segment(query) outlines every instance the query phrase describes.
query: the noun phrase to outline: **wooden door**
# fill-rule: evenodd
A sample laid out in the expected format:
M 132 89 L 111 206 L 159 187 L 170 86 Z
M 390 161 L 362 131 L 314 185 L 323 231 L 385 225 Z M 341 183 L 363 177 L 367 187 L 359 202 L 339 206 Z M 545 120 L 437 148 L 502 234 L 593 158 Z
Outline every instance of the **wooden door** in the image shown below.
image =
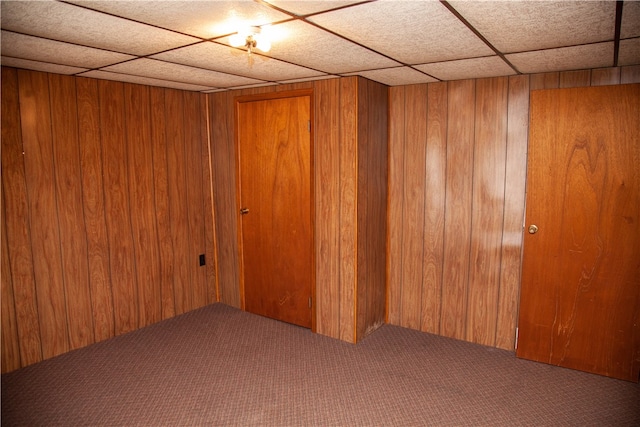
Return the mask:
M 241 211 L 240 216 L 241 286 L 244 296 L 244 307 L 246 311 L 306 327 L 311 327 L 312 266 L 313 262 L 311 154 L 310 95 L 269 99 L 238 101 L 237 129 L 239 156 L 239 196 Z
M 523 358 L 638 382 L 640 363 L 640 85 L 612 86 L 533 91 L 531 97 L 525 232 L 517 355 Z

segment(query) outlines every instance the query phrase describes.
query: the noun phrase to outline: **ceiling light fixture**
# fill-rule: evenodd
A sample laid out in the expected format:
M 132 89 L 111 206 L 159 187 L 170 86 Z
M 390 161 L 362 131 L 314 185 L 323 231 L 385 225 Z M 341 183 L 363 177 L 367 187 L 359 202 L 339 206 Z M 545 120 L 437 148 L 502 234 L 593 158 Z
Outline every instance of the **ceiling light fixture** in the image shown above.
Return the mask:
M 229 42 L 231 46 L 237 48 L 242 47 L 246 48 L 249 55 L 251 55 L 253 49 L 257 49 L 263 52 L 268 52 L 271 47 L 271 43 L 265 32 L 264 33 L 260 27 L 249 27 L 248 29 L 237 32 L 229 37 Z

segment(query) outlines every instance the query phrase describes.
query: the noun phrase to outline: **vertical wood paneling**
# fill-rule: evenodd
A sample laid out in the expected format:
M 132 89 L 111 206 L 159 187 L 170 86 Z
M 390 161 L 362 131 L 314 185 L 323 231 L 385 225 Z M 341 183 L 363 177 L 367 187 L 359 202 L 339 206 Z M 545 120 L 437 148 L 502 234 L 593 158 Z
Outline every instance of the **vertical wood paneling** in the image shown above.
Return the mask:
M 386 234 L 387 212 L 387 183 L 388 103 L 388 90 L 386 86 L 363 78 L 358 78 L 358 128 L 357 132 L 358 144 L 357 245 L 357 250 L 356 343 L 384 323 L 385 317 L 386 283 Z
M 340 168 L 340 81 L 335 78 L 317 82 L 314 96 L 315 104 L 315 136 L 316 140 L 314 157 L 315 161 L 315 186 L 316 218 L 322 220 L 316 220 L 316 284 L 322 286 L 320 290 L 317 286 L 316 299 L 317 333 L 334 337 L 340 337 L 340 251 L 339 243 L 340 219 L 340 190 L 339 186 Z
M 131 220 L 138 292 L 138 319 L 139 328 L 161 320 L 160 289 L 158 285 L 160 277 L 158 246 L 153 180 L 153 163 L 151 145 L 151 133 L 150 126 L 151 120 L 149 90 L 147 86 L 125 84 L 124 89 L 126 128 L 126 143 L 128 162 L 129 190 L 129 201 L 131 208 Z
M 546 89 L 558 88 L 560 83 L 560 73 L 556 72 L 550 73 L 544 73 L 534 74 L 530 76 L 530 82 L 531 90 Z
M 69 343 L 67 314 L 60 248 L 60 234 L 56 202 L 55 176 L 51 129 L 51 116 L 49 100 L 49 88 L 47 74 L 43 73 L 18 70 L 23 148 L 24 152 L 26 184 L 28 189 L 37 189 L 37 191 L 27 191 L 29 206 L 29 225 L 33 255 L 33 266 L 36 288 L 43 358 L 49 358 L 70 350 Z
M 356 339 L 355 318 L 355 309 L 357 266 L 357 222 L 358 208 L 357 204 L 358 152 L 357 129 L 358 123 L 358 77 L 339 79 L 340 97 L 340 125 L 337 130 L 339 134 L 339 186 L 338 190 L 339 204 L 339 227 L 338 231 L 339 249 L 339 294 L 340 298 L 339 315 L 339 339 L 354 343 Z
M 165 97 L 167 107 L 165 113 L 168 169 L 169 181 L 169 192 L 171 219 L 171 228 L 172 242 L 174 249 L 174 261 L 175 310 L 176 314 L 181 314 L 189 310 L 192 305 L 192 295 L 190 290 L 191 272 L 189 265 L 189 236 L 188 195 L 186 181 L 187 177 L 185 153 L 185 131 L 183 127 L 184 103 L 183 93 L 176 90 L 166 90 Z
M 507 130 L 507 99 L 508 79 L 504 77 L 476 80 L 476 95 L 475 140 L 474 145 L 471 247 L 469 274 L 466 340 L 490 346 L 494 346 L 497 319 L 500 276 L 504 199 L 505 166 Z
M 189 295 L 189 304 L 183 310 L 198 307 L 210 301 L 206 290 L 216 278 L 197 264 L 197 253 L 212 257 L 205 243 L 207 230 L 213 230 L 213 216 L 206 212 L 207 199 L 204 190 L 209 181 L 206 127 L 206 111 L 202 110 L 205 95 L 172 92 L 181 102 L 165 103 L 165 89 L 12 69 L 2 67 L 2 316 L 3 320 L 2 372 L 31 364 L 73 348 L 81 347 L 155 322 L 175 315 L 174 268 L 185 257 L 193 261 L 181 279 L 181 295 Z M 168 168 L 167 129 L 171 131 L 172 168 L 185 172 L 170 194 L 169 181 L 174 181 Z M 179 248 L 173 247 L 172 230 L 180 231 Z M 175 116 L 179 119 L 167 125 L 166 118 Z M 173 219 L 171 208 L 178 213 Z M 175 152 L 184 154 L 176 159 Z
M 592 70 L 591 75 L 591 86 L 610 85 L 620 84 L 620 68 L 616 67 L 611 68 L 605 68 Z
M 471 228 L 474 135 L 475 103 L 475 81 L 471 80 L 449 82 L 448 106 L 447 180 L 446 185 L 444 253 L 444 267 L 442 301 L 441 330 L 442 335 L 459 339 L 464 339 L 466 335 L 465 327 L 468 314 L 467 310 L 470 240 Z
M 206 263 L 205 276 L 205 282 L 206 299 L 207 303 L 213 303 L 218 301 L 218 292 L 217 261 L 216 230 L 214 226 L 216 220 L 216 216 L 213 207 L 213 187 L 210 158 L 210 148 L 209 144 L 210 126 L 208 119 L 208 114 L 207 95 L 201 93 L 198 97 L 201 134 L 200 148 L 204 204 L 203 211 L 204 219 L 205 259 Z
M 580 70 L 578 71 L 569 71 L 560 73 L 560 82 L 559 87 L 562 88 L 589 86 L 591 81 L 591 70 Z
M 41 335 L 38 314 L 37 297 L 29 223 L 29 214 L 20 118 L 18 79 L 16 70 L 2 67 L 1 157 L 2 191 L 3 231 L 8 244 L 9 271 L 2 266 L 3 287 L 10 284 L 13 288 L 13 295 L 15 303 L 15 314 L 19 346 L 19 359 L 9 362 L 5 351 L 10 352 L 9 348 L 2 347 L 3 357 L 7 367 L 16 365 L 25 366 L 42 360 Z M 11 308 L 4 305 L 4 290 L 2 310 Z M 11 314 L 3 314 L 3 320 Z M 4 279 L 10 276 L 10 281 Z M 3 329 L 3 336 L 7 332 Z
M 205 210 L 204 188 L 202 180 L 203 174 L 202 169 L 201 146 L 202 138 L 201 134 L 200 111 L 201 107 L 199 102 L 200 94 L 196 93 L 184 93 L 184 97 L 185 161 L 187 176 L 185 182 L 189 183 L 185 189 L 188 198 L 187 202 L 189 219 L 188 223 L 190 227 L 188 233 L 190 237 L 188 257 L 188 263 L 191 274 L 191 304 L 188 309 L 192 310 L 207 305 L 206 268 L 199 265 L 199 254 L 205 254 L 204 216 Z
M 153 160 L 153 176 L 154 200 L 156 211 L 156 221 L 158 245 L 158 252 L 160 267 L 160 276 L 159 283 L 161 318 L 166 319 L 175 315 L 175 301 L 174 278 L 175 274 L 174 261 L 174 252 L 171 231 L 171 220 L 169 194 L 169 179 L 165 118 L 165 89 L 150 88 L 151 119 L 151 152 Z
M 423 276 L 423 247 L 425 184 L 425 159 L 427 132 L 427 85 L 414 85 L 407 87 L 405 94 L 405 129 L 404 176 L 403 212 L 402 279 L 401 314 L 400 325 L 419 330 L 421 323 L 422 282 Z
M 425 176 L 425 197 L 423 279 L 421 325 L 420 329 L 426 332 L 436 334 L 440 332 L 441 301 L 443 266 L 446 172 L 447 118 L 447 83 L 428 84 L 427 103 L 427 130 Z
M 220 301 L 235 307 L 241 307 L 239 287 L 239 262 L 237 242 L 238 231 L 236 218 L 237 214 L 236 206 L 235 143 L 233 135 L 233 93 L 229 92 L 209 94 L 210 110 L 209 120 L 211 124 L 211 152 L 212 178 L 214 190 L 214 207 L 217 217 L 216 221 L 218 225 L 216 234 L 218 251 L 218 274 L 220 297 Z
M 627 66 L 621 68 L 621 84 L 640 83 L 640 65 L 633 66 Z
M 95 340 L 100 341 L 114 336 L 114 319 L 111 280 L 109 268 L 109 251 L 105 213 L 101 141 L 100 132 L 100 113 L 98 87 L 97 80 L 82 78 L 77 78 L 76 83 L 78 114 L 78 138 L 80 150 L 80 162 L 81 166 L 83 210 L 85 222 L 89 272 L 88 285 L 91 298 L 94 333 Z
M 60 229 L 65 231 L 60 233 L 60 241 L 66 305 L 68 318 L 73 320 L 68 322 L 70 349 L 80 348 L 95 342 L 91 301 L 87 282 L 89 278 L 87 262 L 88 258 L 87 243 L 85 238 L 86 232 L 83 210 L 80 165 L 80 153 L 79 149 L 75 78 L 61 75 L 49 74 L 53 152 L 53 160 L 55 167 L 57 205 Z
M 128 160 L 126 143 L 124 109 L 124 85 L 118 82 L 100 81 L 98 85 L 100 102 L 100 123 L 103 158 L 105 206 L 109 248 L 110 270 L 112 286 L 114 313 L 114 326 L 116 335 L 131 331 L 138 327 L 138 287 L 136 278 L 134 246 L 131 223 L 128 169 Z
M 509 80 L 508 107 L 507 116 L 507 141 L 506 154 L 504 216 L 501 249 L 500 291 L 497 310 L 496 341 L 494 346 L 504 349 L 513 350 L 515 343 L 515 334 L 520 282 L 522 242 L 522 226 L 524 215 L 524 206 L 527 152 L 529 91 L 529 76 L 511 76 Z
M 400 325 L 400 317 L 402 310 L 401 301 L 403 285 L 402 279 L 403 253 L 403 224 L 404 166 L 405 140 L 404 136 L 405 116 L 405 97 L 406 87 L 398 86 L 389 88 L 389 100 L 388 185 L 388 215 L 387 238 L 387 322 L 396 325 Z
M 10 272 L 9 249 L 7 239 L 6 224 L 4 208 L 4 189 L 0 186 L 0 206 L 2 218 L 0 231 L 1 247 L 1 263 L 2 273 L 0 277 L 1 295 L 0 293 L 1 315 L 1 326 L 0 333 L 2 349 L 1 362 L 1 368 L 2 372 L 7 372 L 20 368 L 20 356 L 19 339 L 16 320 L 15 303 L 12 279 Z

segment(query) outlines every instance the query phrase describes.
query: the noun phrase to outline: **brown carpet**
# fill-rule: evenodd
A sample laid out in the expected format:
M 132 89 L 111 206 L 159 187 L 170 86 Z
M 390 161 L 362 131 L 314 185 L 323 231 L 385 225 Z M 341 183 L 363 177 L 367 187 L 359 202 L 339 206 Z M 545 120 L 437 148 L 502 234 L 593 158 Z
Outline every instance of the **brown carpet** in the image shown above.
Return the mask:
M 548 426 L 640 426 L 640 385 L 517 359 L 512 353 L 386 325 L 357 345 L 343 343 L 294 326 L 246 313 L 222 304 L 215 304 L 119 337 L 78 350 L 2 376 L 2 425 L 47 426 L 130 426 L 242 425 L 321 426 L 507 425 Z

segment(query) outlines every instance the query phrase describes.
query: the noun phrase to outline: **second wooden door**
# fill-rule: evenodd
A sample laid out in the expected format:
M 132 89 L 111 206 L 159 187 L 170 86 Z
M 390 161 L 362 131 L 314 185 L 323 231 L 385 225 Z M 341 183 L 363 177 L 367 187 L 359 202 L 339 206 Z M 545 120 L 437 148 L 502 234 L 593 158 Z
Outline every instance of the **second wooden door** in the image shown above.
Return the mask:
M 310 95 L 239 101 L 237 113 L 238 154 L 239 162 L 240 240 L 242 267 L 241 287 L 244 295 L 244 307 L 246 311 L 306 327 L 312 327 L 311 302 L 313 274 L 313 252 Z
M 526 208 L 527 229 L 525 233 L 517 356 L 529 359 L 638 382 L 640 367 L 640 85 L 611 86 L 535 91 L 531 94 L 529 157 Z

